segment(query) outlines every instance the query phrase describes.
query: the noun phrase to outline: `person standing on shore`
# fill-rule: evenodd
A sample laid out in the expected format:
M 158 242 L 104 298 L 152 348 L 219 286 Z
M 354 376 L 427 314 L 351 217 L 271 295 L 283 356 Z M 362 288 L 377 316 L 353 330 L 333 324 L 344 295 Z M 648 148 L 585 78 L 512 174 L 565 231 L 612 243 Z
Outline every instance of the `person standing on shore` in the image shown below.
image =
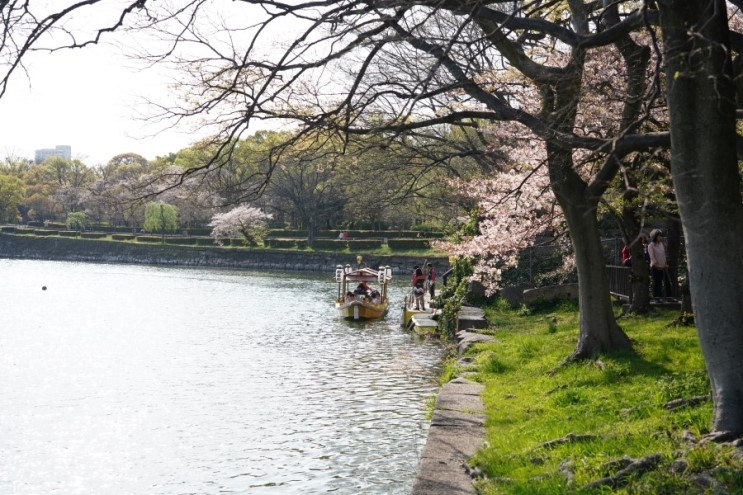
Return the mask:
M 426 279 L 425 275 L 419 266 L 415 271 L 412 278 L 413 296 L 414 296 L 415 310 L 425 310 L 425 304 L 424 297 L 425 291 L 424 287 Z
M 657 301 L 664 295 L 663 291 L 664 279 L 666 275 L 667 266 L 665 245 L 664 246 L 662 230 L 654 229 L 650 234 L 650 242 L 647 249 L 650 260 L 650 265 L 652 274 L 653 286 L 653 296 Z
M 426 274 L 429 292 L 431 300 L 435 299 L 434 298 L 435 292 L 436 270 L 430 262 L 426 264 Z
M 621 262 L 622 266 L 631 267 L 631 257 L 630 246 L 629 242 L 625 239 L 623 239 L 623 246 L 621 250 Z

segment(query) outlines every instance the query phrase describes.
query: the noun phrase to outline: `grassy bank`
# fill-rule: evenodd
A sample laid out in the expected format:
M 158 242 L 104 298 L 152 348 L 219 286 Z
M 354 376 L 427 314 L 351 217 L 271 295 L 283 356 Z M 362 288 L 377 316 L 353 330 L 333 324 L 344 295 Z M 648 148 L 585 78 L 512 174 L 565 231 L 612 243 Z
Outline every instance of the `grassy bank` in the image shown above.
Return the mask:
M 577 308 L 573 302 L 527 310 L 514 310 L 499 304 L 485 309 L 496 343 L 479 344 L 470 349 L 472 377 L 486 386 L 483 398 L 487 411 L 487 445 L 472 461 L 484 475 L 476 482 L 481 494 L 625 493 L 634 494 L 743 493 L 743 455 L 730 446 L 700 442 L 701 436 L 708 432 L 712 410 L 707 379 L 694 327 L 669 326 L 678 313 L 662 311 L 647 317 L 622 317 L 619 322 L 634 342 L 635 352 L 606 355 L 595 361 L 559 366 L 560 361 L 572 351 L 577 341 Z M 672 409 L 674 400 L 694 398 L 686 404 Z

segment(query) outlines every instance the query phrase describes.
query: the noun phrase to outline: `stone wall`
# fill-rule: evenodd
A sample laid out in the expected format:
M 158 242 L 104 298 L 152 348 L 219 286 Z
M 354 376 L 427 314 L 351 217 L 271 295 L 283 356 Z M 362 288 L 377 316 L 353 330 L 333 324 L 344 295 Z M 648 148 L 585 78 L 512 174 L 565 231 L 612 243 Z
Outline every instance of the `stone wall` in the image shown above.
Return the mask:
M 554 286 L 549 286 L 525 290 L 523 292 L 523 300 L 524 304 L 532 304 L 540 300 L 551 301 L 559 299 L 572 299 L 577 300 L 579 295 L 577 283 L 573 283 L 569 284 L 566 284 Z
M 333 272 L 338 264 L 355 266 L 357 254 L 269 250 L 249 250 L 232 248 L 145 244 L 125 242 L 73 239 L 58 237 L 35 237 L 0 233 L 0 258 L 51 260 L 185 266 L 272 270 Z M 410 274 L 414 265 L 423 263 L 422 259 L 403 256 L 364 255 L 363 263 L 372 268 L 389 265 L 394 274 Z M 448 258 L 429 258 L 440 273 L 448 268 Z

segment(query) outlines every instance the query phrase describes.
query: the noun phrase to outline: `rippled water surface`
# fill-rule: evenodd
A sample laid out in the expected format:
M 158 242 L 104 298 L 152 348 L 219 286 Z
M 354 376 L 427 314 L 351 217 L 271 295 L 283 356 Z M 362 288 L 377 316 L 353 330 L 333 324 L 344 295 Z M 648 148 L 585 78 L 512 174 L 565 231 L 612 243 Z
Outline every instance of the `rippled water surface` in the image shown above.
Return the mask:
M 441 350 L 435 343 L 417 341 L 398 327 L 404 280 L 391 292 L 394 306 L 385 321 L 362 324 L 339 320 L 331 306 L 336 290 L 331 274 L 266 273 L 34 261 L 0 260 L 0 494 L 184 494 L 188 493 L 311 494 L 409 494 L 428 427 L 424 414 L 426 401 L 434 391 Z

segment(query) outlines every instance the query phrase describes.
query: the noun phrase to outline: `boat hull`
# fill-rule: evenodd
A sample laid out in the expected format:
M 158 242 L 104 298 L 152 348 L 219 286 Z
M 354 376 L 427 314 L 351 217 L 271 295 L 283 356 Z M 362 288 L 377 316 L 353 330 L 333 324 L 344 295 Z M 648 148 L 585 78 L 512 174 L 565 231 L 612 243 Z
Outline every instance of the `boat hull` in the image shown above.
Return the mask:
M 379 319 L 384 317 L 387 312 L 387 306 L 386 302 L 376 304 L 368 302 L 358 301 L 353 301 L 349 302 L 336 302 L 336 308 L 342 318 L 356 320 L 360 320 Z

